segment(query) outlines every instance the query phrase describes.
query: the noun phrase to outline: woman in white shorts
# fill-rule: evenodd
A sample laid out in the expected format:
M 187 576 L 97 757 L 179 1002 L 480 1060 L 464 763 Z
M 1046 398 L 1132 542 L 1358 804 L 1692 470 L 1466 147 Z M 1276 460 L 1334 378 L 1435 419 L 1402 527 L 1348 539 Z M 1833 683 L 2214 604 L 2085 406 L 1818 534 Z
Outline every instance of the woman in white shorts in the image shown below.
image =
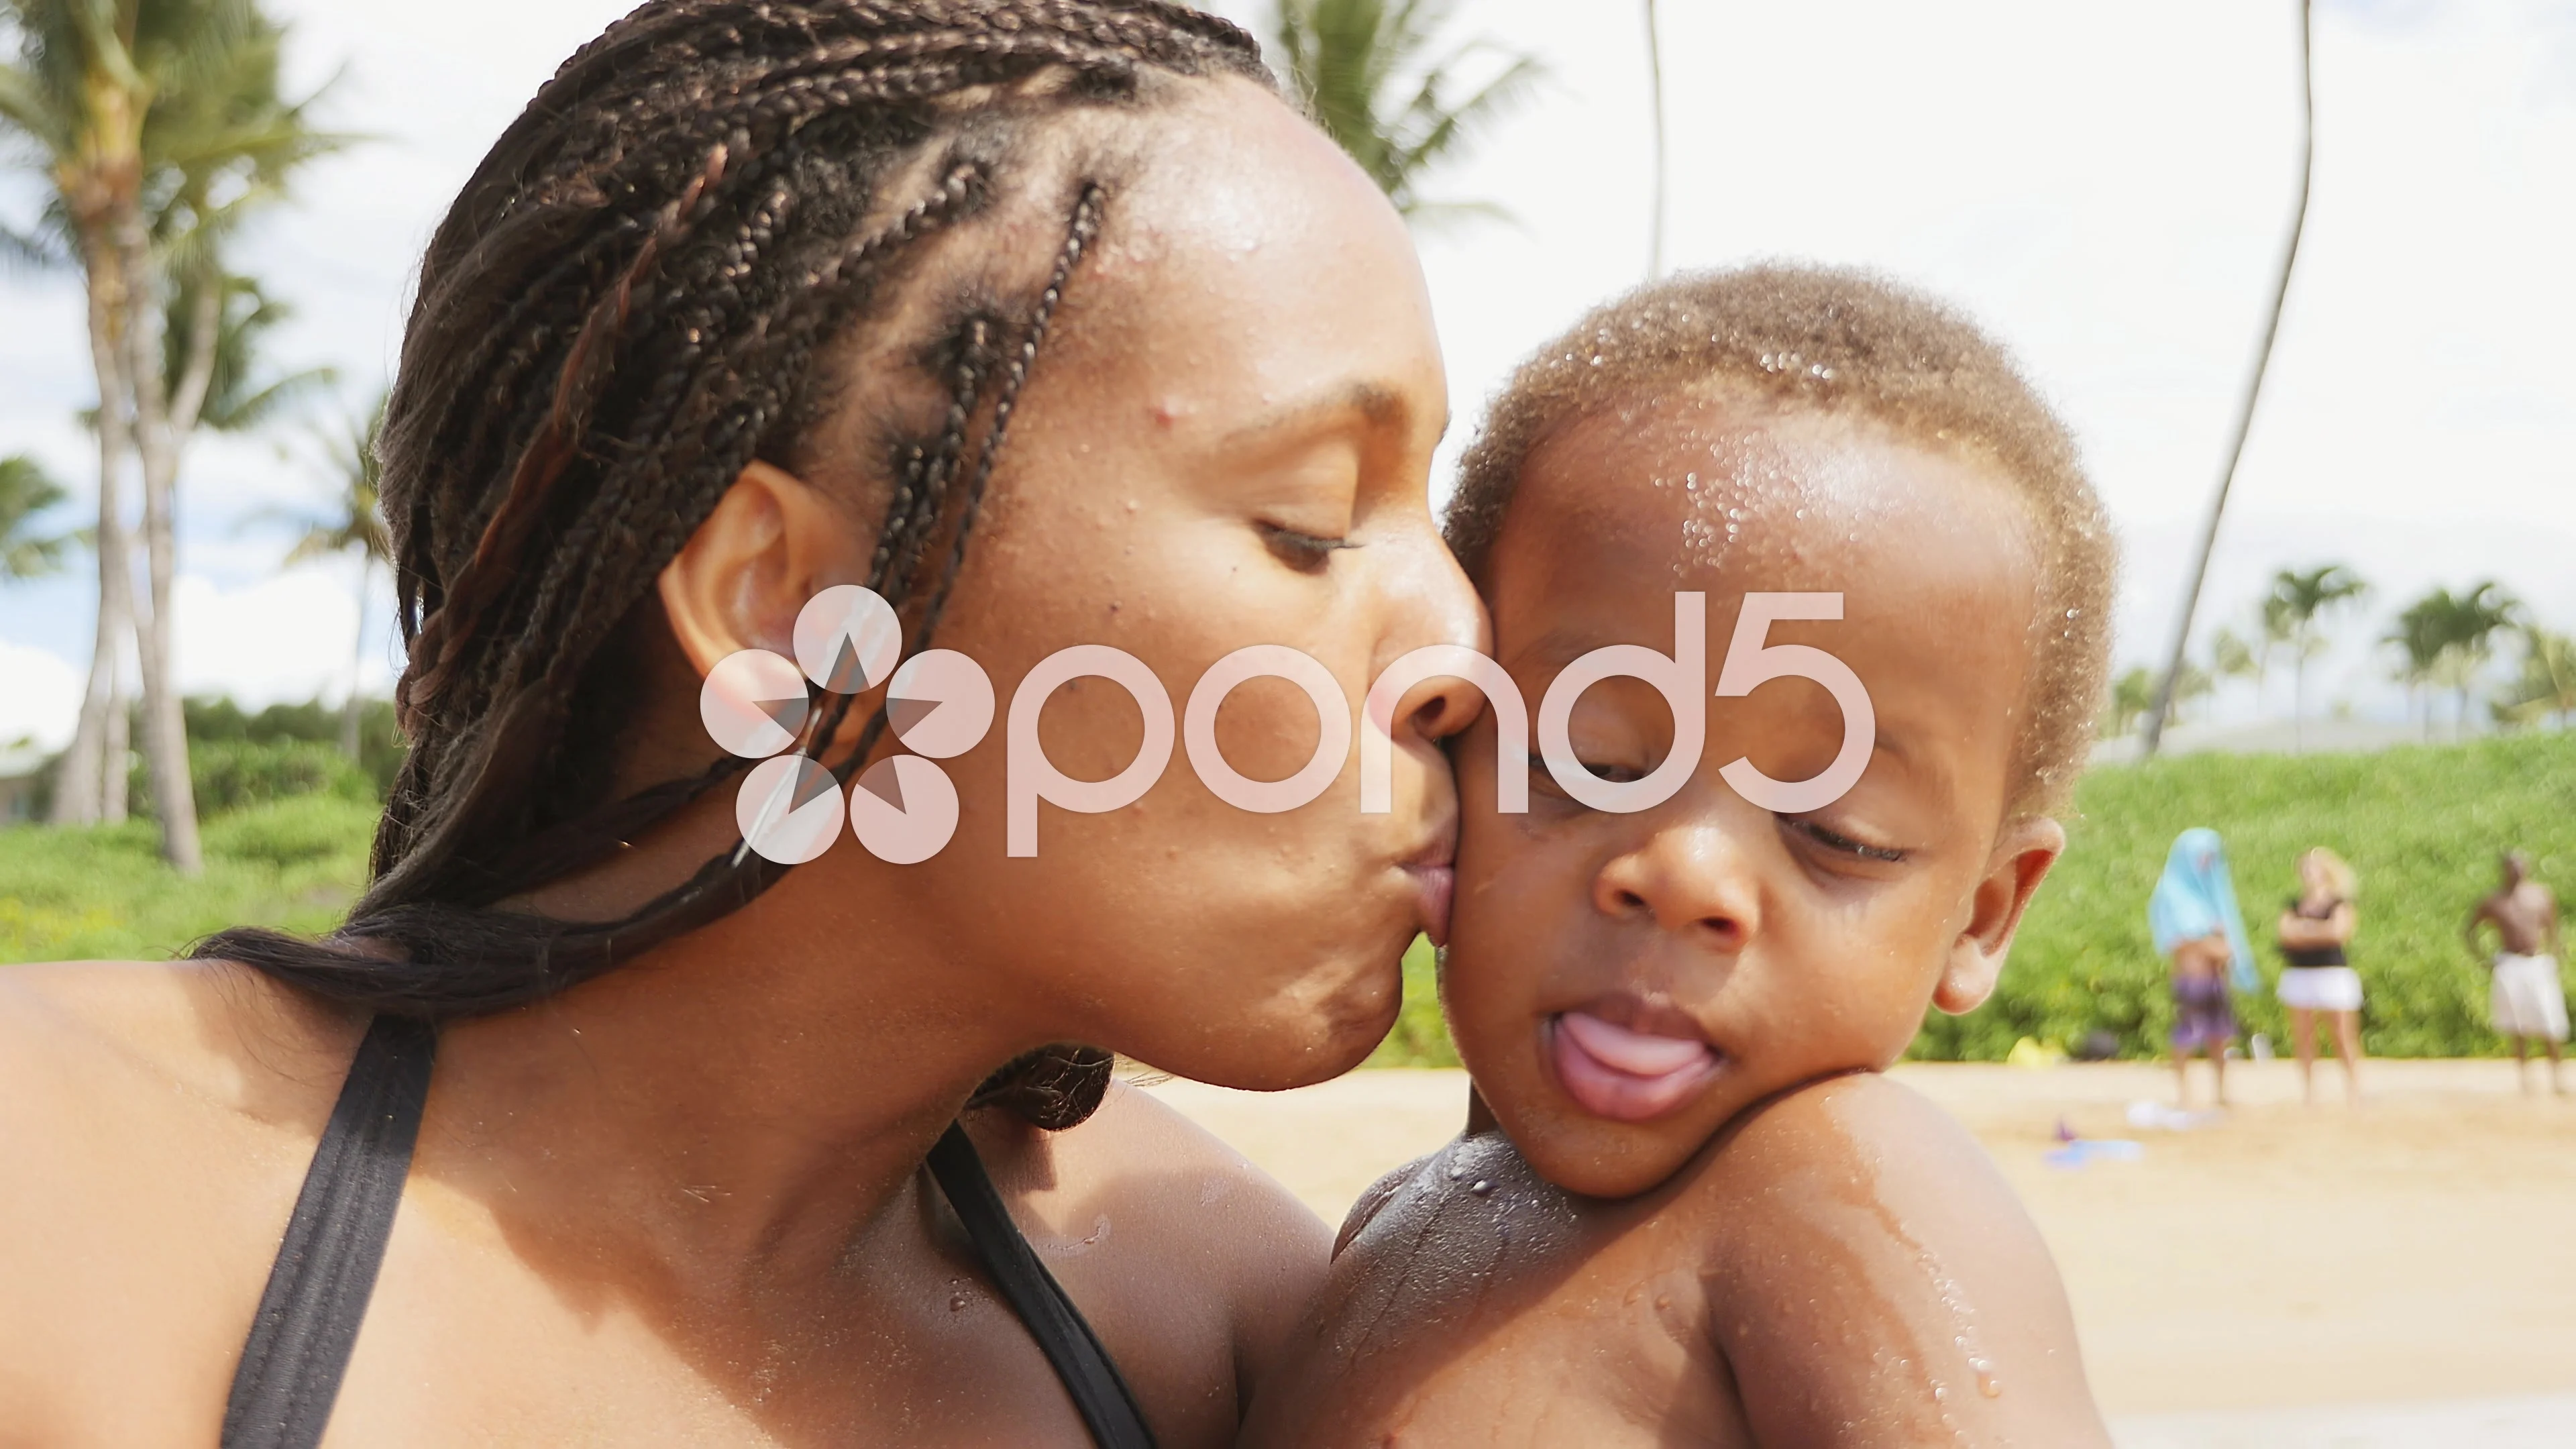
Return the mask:
M 2337 1051 L 2344 1066 L 2348 1101 L 2358 1104 L 2358 1065 L 2362 1055 L 2357 1018 L 2364 999 L 2360 980 L 2345 955 L 2357 923 L 2354 899 L 2358 884 L 2351 867 L 2331 850 L 2319 846 L 2302 853 L 2298 865 L 2302 889 L 2282 913 L 2278 927 L 2280 948 L 2287 964 L 2277 986 L 2277 996 L 2290 1013 L 2292 1037 L 2306 1099 L 2312 1102 L 2317 1013 L 2330 1014 Z

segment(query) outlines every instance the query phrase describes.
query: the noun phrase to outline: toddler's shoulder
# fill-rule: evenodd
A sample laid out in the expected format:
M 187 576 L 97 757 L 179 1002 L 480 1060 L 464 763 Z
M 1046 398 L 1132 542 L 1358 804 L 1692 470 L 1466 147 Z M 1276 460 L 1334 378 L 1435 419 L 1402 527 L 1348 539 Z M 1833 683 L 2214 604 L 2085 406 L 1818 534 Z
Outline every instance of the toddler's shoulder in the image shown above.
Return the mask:
M 2001 1232 L 2042 1253 L 2035 1229 L 1985 1149 L 1956 1120 L 1914 1090 L 1878 1072 L 1854 1072 L 1809 1083 L 1768 1098 L 1731 1122 L 1689 1170 L 1680 1192 L 1724 1229 L 1711 1237 L 1720 1258 L 1765 1253 L 1785 1237 L 1801 1238 L 1825 1226 L 1852 1247 L 1871 1242 L 1910 1253 L 1953 1230 L 1987 1239 Z
M 1736 1120 L 1694 1167 L 1685 1189 L 1708 1225 L 1709 1332 L 1733 1366 L 1761 1442 L 1807 1442 L 1833 1423 L 1875 1425 L 1891 1443 L 1945 1426 L 2034 1442 L 2072 1445 L 2105 1443 L 2084 1378 L 2065 1292 L 2040 1234 L 1990 1156 L 1962 1126 L 1911 1088 L 1877 1073 L 1854 1073 L 1783 1092 Z M 1916 1381 L 1898 1385 L 1875 1368 L 1891 1359 L 1912 1362 Z
M 1933 1186 L 1946 1194 L 1970 1187 L 2012 1197 L 1982 1146 L 1953 1118 L 1916 1091 L 1879 1072 L 1852 1072 L 1804 1084 L 1764 1100 L 1731 1122 L 1695 1167 L 1695 1187 L 1740 1209 L 1789 1209 L 1817 1194 L 1841 1198 L 1866 1181 L 1880 1194 Z

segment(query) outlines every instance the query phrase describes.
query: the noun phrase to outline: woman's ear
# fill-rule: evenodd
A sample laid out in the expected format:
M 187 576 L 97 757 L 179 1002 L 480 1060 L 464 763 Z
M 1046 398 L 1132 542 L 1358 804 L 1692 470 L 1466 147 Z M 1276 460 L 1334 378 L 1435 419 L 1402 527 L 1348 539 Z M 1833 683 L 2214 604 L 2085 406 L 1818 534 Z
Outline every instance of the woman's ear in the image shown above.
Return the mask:
M 1987 873 L 1975 886 L 1968 923 L 1954 942 L 1933 995 L 1934 1005 L 1953 1016 L 1972 1010 L 1991 995 L 2028 902 L 2066 845 L 2065 832 L 2053 818 L 2023 819 L 2008 825 L 1996 842 Z
M 728 655 L 752 647 L 792 656 L 794 622 L 807 601 L 827 586 L 850 581 L 854 531 L 831 500 L 810 485 L 767 462 L 750 463 L 658 578 L 658 591 L 674 638 L 701 677 Z

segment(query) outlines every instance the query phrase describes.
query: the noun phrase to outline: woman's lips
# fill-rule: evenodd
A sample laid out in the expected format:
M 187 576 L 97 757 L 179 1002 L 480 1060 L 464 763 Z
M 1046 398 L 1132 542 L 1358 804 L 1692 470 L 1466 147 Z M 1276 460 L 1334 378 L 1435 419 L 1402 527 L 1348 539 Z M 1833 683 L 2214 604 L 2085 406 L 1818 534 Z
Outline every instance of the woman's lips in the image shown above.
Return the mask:
M 1560 1082 L 1579 1105 L 1595 1115 L 1619 1121 L 1642 1122 L 1671 1112 L 1705 1087 L 1715 1075 L 1722 1058 L 1706 1041 L 1638 1032 L 1582 1011 L 1568 1011 L 1549 1020 L 1546 1040 Z
M 1422 929 L 1436 948 L 1447 945 L 1455 888 L 1455 869 L 1452 864 L 1411 864 L 1405 868 L 1414 879 L 1419 893 Z

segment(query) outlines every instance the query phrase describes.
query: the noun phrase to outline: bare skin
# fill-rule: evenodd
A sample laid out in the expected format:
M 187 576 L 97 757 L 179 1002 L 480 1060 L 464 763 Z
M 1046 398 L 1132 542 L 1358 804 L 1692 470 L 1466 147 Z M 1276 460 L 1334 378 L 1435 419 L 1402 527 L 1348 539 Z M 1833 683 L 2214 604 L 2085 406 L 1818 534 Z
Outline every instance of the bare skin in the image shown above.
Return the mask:
M 2563 954 L 2559 912 L 2553 893 L 2544 885 L 2529 878 L 2528 860 L 2517 850 L 2502 856 L 2500 888 L 2481 900 L 2466 924 L 2465 935 L 2471 950 L 2492 972 L 2495 961 L 2483 947 L 2481 929 L 2493 928 L 2500 952 L 2522 956 Z M 2561 1072 L 2562 1046 L 2554 1037 L 2538 1036 L 2549 1061 L 2549 1082 L 2553 1094 L 2564 1094 Z M 2521 1035 L 2508 1035 L 2525 1092 L 2530 1092 L 2527 1070 L 2527 1039 Z
M 890 868 L 845 841 L 738 913 L 543 1004 L 446 1029 L 417 1156 L 327 1442 L 334 1444 L 1088 1444 L 1033 1340 L 990 1290 L 920 1162 L 981 1078 L 1030 1047 L 1087 1040 L 1211 1081 L 1265 1088 L 1322 1080 L 1356 1064 L 1392 1020 L 1405 942 L 1444 917 L 1455 799 L 1439 744 L 1477 705 L 1438 681 L 1398 708 L 1394 812 L 1361 816 L 1352 769 L 1310 807 L 1272 816 L 1234 810 L 1176 767 L 1137 804 L 1108 816 L 1046 811 L 1038 858 L 1004 858 L 1002 731 L 948 765 L 964 807 L 957 839 L 930 863 Z M 1209 662 L 1252 642 L 1292 644 L 1327 664 L 1354 702 L 1385 663 L 1429 643 L 1478 643 L 1482 617 L 1427 515 L 1426 474 L 1445 419 L 1445 382 L 1409 237 L 1367 178 L 1275 98 L 1234 80 L 1206 83 L 1149 123 L 1152 164 L 1116 195 L 1100 248 L 1069 290 L 939 643 L 979 659 L 1004 696 L 1033 661 L 1074 642 L 1114 643 L 1148 663 L 1179 702 Z M 262 1280 L 362 1024 L 231 965 L 184 963 L 13 967 L 0 985 L 0 1445 L 211 1445 Z M 1326 1264 L 1327 1230 L 1239 1157 L 1142 1096 L 1118 1090 L 1090 1123 L 1053 1137 L 989 1116 L 969 1124 L 1016 1219 L 1108 1344 L 1164 1445 L 1223 1445 Z M 864 579 L 882 502 L 855 484 L 869 455 L 823 439 L 814 478 L 750 469 L 660 580 L 669 633 L 622 769 L 631 785 L 697 769 L 712 749 L 695 717 L 699 673 L 737 647 L 785 648 L 797 610 L 821 586 Z M 621 913 L 734 839 L 729 793 L 524 903 L 571 918 Z M 1217 736 L 1239 771 L 1277 779 L 1307 760 L 1314 709 L 1282 681 L 1256 681 L 1228 702 Z M 1059 693 L 1039 733 L 1060 768 L 1095 780 L 1126 764 L 1140 736 L 1136 707 L 1098 680 Z M 1041 273 L 1063 230 L 1054 192 L 1042 187 L 970 255 Z M 889 402 L 857 366 L 846 438 Z
M 2178 943 L 2173 954 L 2173 977 L 2177 980 L 2224 979 L 2232 957 L 2232 948 L 2224 932 Z M 2178 1106 L 2189 1107 L 2187 1062 L 2195 1052 L 2206 1057 L 2212 1070 L 2214 1104 L 2224 1107 L 2227 1103 L 2224 1076 L 2226 1042 L 2204 1043 L 2192 1049 L 2177 1041 L 2171 1049 L 2176 1074 Z
M 2357 911 L 2352 901 L 2340 897 L 2328 872 L 2312 854 L 2300 858 L 2302 892 L 2299 905 L 2312 913 L 2334 901 L 2333 911 L 2322 917 L 2286 909 L 2275 924 L 2280 942 L 2285 949 L 2306 950 L 2348 946 L 2357 928 Z M 2343 1068 L 2348 1104 L 2357 1106 L 2360 1100 L 2359 1067 L 2362 1057 L 2357 1011 L 2325 1012 L 2332 1020 L 2336 1052 Z M 2313 1104 L 2318 1011 L 2307 1008 L 2289 1008 L 2291 1036 L 2301 1076 L 2304 1099 Z
M 1699 768 L 1665 804 L 1627 815 L 1579 806 L 1532 759 L 1529 813 L 1497 813 L 1492 716 L 1460 738 L 1460 899 L 1443 998 L 1479 1099 L 1464 1137 L 1384 1181 L 1354 1209 L 1324 1295 L 1275 1384 L 1265 1383 L 1245 1442 L 1259 1446 L 1999 1443 L 2102 1444 L 2061 1285 L 2033 1226 L 1966 1133 L 1884 1076 L 1932 1004 L 1965 1011 L 1990 991 L 2025 905 L 2065 840 L 2055 822 L 2008 810 L 2035 575 L 2018 503 L 1978 458 L 1924 449 L 1862 421 L 1771 411 L 1731 398 L 1659 397 L 1569 424 L 1535 450 L 1497 542 L 1487 586 L 1501 661 L 1532 702 L 1572 658 L 1614 642 L 1671 647 L 1676 589 L 1707 592 L 1712 680 L 1746 591 L 1843 590 L 1844 621 L 1775 625 L 1770 638 L 1832 651 L 1863 679 L 1876 709 L 1877 749 L 1857 787 L 1824 811 L 1788 818 L 1753 807 L 1718 774 L 1740 755 L 1780 781 L 1812 777 L 1840 746 L 1840 714 L 1821 687 L 1784 681 L 1711 706 Z M 1641 778 L 1672 750 L 1673 714 L 1638 681 L 1609 679 L 1584 693 L 1568 728 L 1577 755 L 1597 776 Z M 1603 1023 L 1703 1053 L 1677 1075 L 1617 1084 L 1568 1053 Z M 1709 517 L 1740 523 L 1733 543 L 1712 536 Z

